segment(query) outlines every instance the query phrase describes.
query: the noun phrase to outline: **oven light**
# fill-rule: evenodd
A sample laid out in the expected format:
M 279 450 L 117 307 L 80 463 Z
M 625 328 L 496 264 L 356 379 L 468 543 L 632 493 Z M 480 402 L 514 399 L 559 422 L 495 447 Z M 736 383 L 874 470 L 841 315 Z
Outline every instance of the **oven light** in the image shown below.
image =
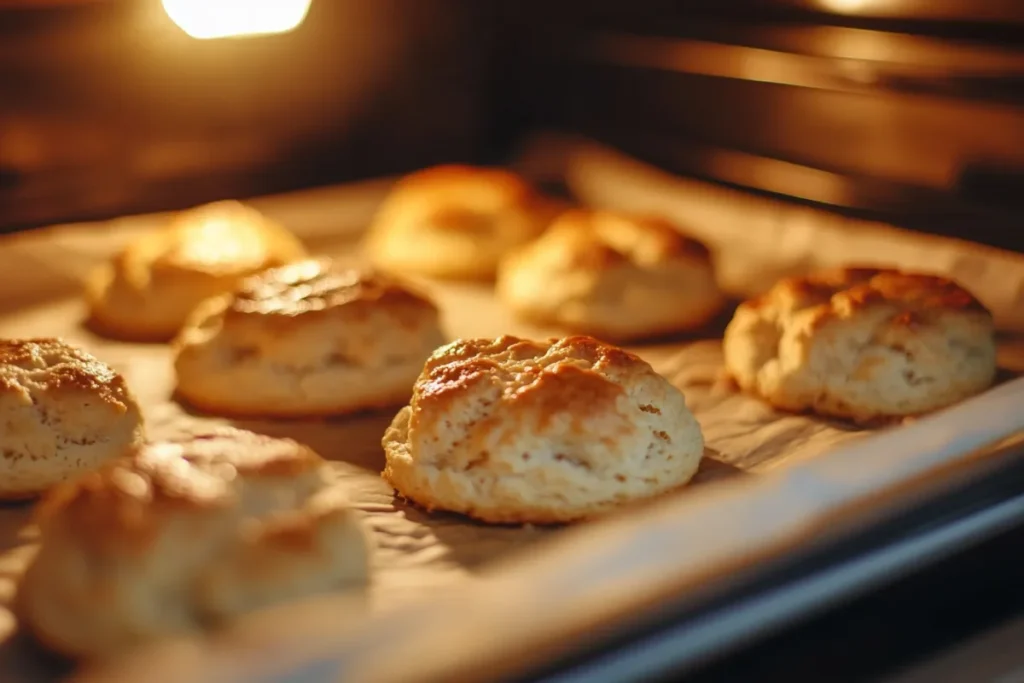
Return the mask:
M 819 0 L 819 4 L 826 10 L 846 14 L 857 14 L 869 11 L 875 11 L 886 3 L 875 0 Z
M 313 0 L 162 0 L 164 9 L 173 22 L 192 38 L 203 39 L 262 35 L 288 32 L 299 26 L 303 21 Z

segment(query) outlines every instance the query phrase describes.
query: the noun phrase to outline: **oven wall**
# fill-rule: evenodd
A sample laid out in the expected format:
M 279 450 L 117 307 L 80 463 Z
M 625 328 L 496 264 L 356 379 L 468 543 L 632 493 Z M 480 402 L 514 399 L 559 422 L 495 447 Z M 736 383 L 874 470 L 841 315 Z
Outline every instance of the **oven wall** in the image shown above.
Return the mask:
M 504 91 L 505 103 L 497 108 L 509 125 L 563 129 L 587 134 L 670 170 L 770 196 L 827 208 L 840 214 L 877 219 L 928 232 L 960 236 L 1018 250 L 1024 248 L 1024 68 L 1024 3 L 1016 0 L 851 1 L 847 0 L 524 0 L 503 6 L 510 41 L 508 62 L 519 65 Z
M 490 155 L 486 108 L 494 24 L 486 4 L 460 0 L 315 0 L 303 25 L 291 34 L 235 40 L 197 41 L 170 23 L 157 0 L 79 0 L 72 2 L 51 1 L 32 9 L 15 10 L 0 2 L 0 229 L 7 230 L 54 222 L 180 207 L 218 198 L 251 195 L 316 184 L 394 173 L 441 161 L 474 161 Z

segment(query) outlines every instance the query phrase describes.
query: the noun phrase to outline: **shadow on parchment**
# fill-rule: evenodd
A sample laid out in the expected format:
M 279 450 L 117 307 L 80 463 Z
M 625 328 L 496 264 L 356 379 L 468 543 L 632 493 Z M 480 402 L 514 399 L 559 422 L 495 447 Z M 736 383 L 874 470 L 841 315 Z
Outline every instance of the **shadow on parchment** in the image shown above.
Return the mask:
M 653 336 L 625 344 L 624 346 L 631 350 L 641 351 L 648 347 L 667 346 L 677 346 L 682 343 L 710 339 L 721 339 L 726 327 L 731 320 L 738 302 L 730 300 L 716 316 L 698 328 Z
M 36 499 L 16 501 L 5 501 L 0 504 L 0 554 L 4 554 L 21 546 L 26 545 L 35 541 L 34 527 L 31 527 Z
M 150 336 L 128 333 L 124 330 L 110 327 L 92 316 L 90 312 L 86 311 L 80 314 L 77 323 L 77 331 L 87 336 L 98 345 L 121 344 L 152 346 L 165 346 L 169 340 L 164 336 Z
M 697 472 L 691 481 L 691 485 L 701 485 L 709 483 L 742 476 L 751 476 L 748 472 L 734 465 L 721 460 L 718 452 L 709 448 L 705 448 L 705 453 Z M 678 495 L 680 491 L 669 492 L 669 495 Z
M 0 671 L 13 678 L 2 680 L 44 682 L 61 680 L 72 671 L 72 664 L 65 660 L 44 650 L 35 640 L 17 627 L 0 642 Z M 35 500 L 5 502 L 0 505 L 0 554 L 6 554 L 18 548 L 32 544 L 37 540 L 37 532 L 31 523 Z M 5 567 L 0 574 L 0 583 L 15 584 L 20 581 L 23 568 L 18 562 L 17 566 Z
M 428 528 L 446 550 L 445 558 L 471 571 L 478 570 L 490 562 L 507 557 L 510 553 L 517 553 L 541 541 L 549 538 L 565 527 L 555 526 L 544 526 L 487 524 L 459 514 L 438 511 L 428 512 L 411 502 L 396 495 L 393 504 L 396 510 L 410 521 Z
M 63 680 L 74 672 L 76 667 L 73 661 L 47 651 L 33 638 L 19 628 L 7 636 L 0 644 L 0 670 L 11 676 L 9 680 L 13 683 L 17 681 L 30 681 L 34 683 L 49 683 Z
M 378 473 L 384 469 L 384 458 L 381 440 L 399 407 L 374 411 L 368 411 L 345 416 L 326 418 L 292 419 L 258 419 L 226 416 L 227 420 L 236 427 L 271 437 L 292 439 L 308 446 L 316 451 L 326 460 L 346 463 Z M 175 395 L 174 399 L 182 410 L 189 415 L 200 419 L 222 417 L 200 411 Z
M 396 495 L 393 505 L 409 520 L 427 527 L 447 549 L 449 559 L 470 570 L 475 570 L 496 559 L 525 550 L 539 542 L 549 540 L 572 525 L 499 525 L 482 523 L 463 515 L 444 512 L 428 512 Z M 748 475 L 740 468 L 716 459 L 717 453 L 708 448 L 698 471 L 690 484 L 702 487 L 714 482 Z M 666 493 L 653 499 L 635 504 L 632 508 L 639 509 L 657 500 L 685 495 L 690 489 L 690 485 Z

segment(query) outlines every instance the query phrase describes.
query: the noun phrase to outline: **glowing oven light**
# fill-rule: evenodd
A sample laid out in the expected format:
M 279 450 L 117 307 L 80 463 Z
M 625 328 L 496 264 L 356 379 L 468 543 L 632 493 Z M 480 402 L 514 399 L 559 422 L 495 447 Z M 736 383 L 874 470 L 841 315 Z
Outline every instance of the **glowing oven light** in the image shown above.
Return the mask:
M 312 0 L 162 0 L 164 10 L 177 26 L 193 38 L 202 39 L 263 35 L 288 32 L 299 26 L 305 18 Z
M 840 13 L 855 14 L 870 10 L 876 10 L 881 3 L 874 0 L 819 0 L 819 4 L 826 10 Z

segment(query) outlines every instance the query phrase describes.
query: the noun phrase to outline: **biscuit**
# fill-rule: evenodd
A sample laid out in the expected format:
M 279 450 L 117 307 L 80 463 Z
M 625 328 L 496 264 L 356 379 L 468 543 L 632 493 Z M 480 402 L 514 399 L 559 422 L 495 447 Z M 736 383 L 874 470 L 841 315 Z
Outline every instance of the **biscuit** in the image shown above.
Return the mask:
M 23 579 L 15 602 L 19 615 L 39 641 L 56 652 L 76 658 L 97 659 L 120 653 L 154 639 L 217 626 L 246 612 L 313 595 L 362 587 L 367 582 L 369 543 L 358 520 L 328 483 L 324 462 L 315 452 L 293 441 L 225 428 L 172 441 L 145 445 L 129 456 L 53 489 L 37 510 L 42 542 Z
M 976 298 L 952 281 L 934 276 L 870 268 L 845 268 L 782 280 L 763 296 L 740 304 L 724 335 L 725 366 L 741 388 L 762 397 L 776 407 L 790 411 L 811 411 L 861 422 L 883 421 L 926 413 L 950 405 L 985 389 L 993 382 L 996 372 L 996 347 L 992 317 Z
M 375 216 L 365 241 L 365 250 L 370 261 L 379 268 L 398 273 L 450 279 L 493 279 L 500 258 L 509 250 L 533 239 L 543 231 L 553 217 L 554 204 L 540 195 L 523 179 L 509 171 L 453 165 L 445 165 L 411 174 L 398 182 Z
M 90 325 L 100 333 L 114 338 L 137 341 L 168 341 L 179 331 L 186 318 L 202 300 L 231 290 L 243 277 L 306 257 L 305 249 L 296 237 L 252 208 L 235 201 L 221 201 L 181 212 L 166 226 L 131 243 L 110 262 L 100 266 L 91 273 L 86 283 L 85 295 L 90 309 Z
M 703 436 L 680 391 L 635 355 L 585 336 L 537 342 L 505 336 L 495 339 L 458 340 L 436 351 L 425 365 L 409 405 L 400 411 L 382 440 L 386 456 L 385 479 L 403 496 L 426 508 L 457 512 L 491 523 L 562 523 L 597 515 L 633 501 L 650 498 L 685 484 L 695 474 L 703 453 Z
M 618 342 L 628 341 L 697 328 L 709 322 L 724 306 L 724 298 L 716 284 L 709 252 L 702 244 L 683 235 L 666 221 L 656 218 L 600 211 L 572 210 L 560 216 L 542 237 L 508 255 L 500 264 L 496 287 L 498 297 L 519 317 Z
M 430 300 L 390 277 L 369 271 L 333 269 L 328 259 L 309 260 L 269 271 L 246 280 L 235 293 L 211 299 L 200 306 L 175 342 L 178 393 L 183 399 L 201 409 L 220 414 L 273 417 L 321 416 L 399 405 L 409 400 L 414 382 L 431 352 L 445 342 L 439 323 L 439 311 Z
M 85 351 L 57 339 L 0 340 L 0 416 L 3 426 L 0 439 L 0 499 L 9 500 L 32 498 L 60 482 L 125 454 L 132 445 L 143 439 L 143 419 L 136 401 L 123 377 Z

